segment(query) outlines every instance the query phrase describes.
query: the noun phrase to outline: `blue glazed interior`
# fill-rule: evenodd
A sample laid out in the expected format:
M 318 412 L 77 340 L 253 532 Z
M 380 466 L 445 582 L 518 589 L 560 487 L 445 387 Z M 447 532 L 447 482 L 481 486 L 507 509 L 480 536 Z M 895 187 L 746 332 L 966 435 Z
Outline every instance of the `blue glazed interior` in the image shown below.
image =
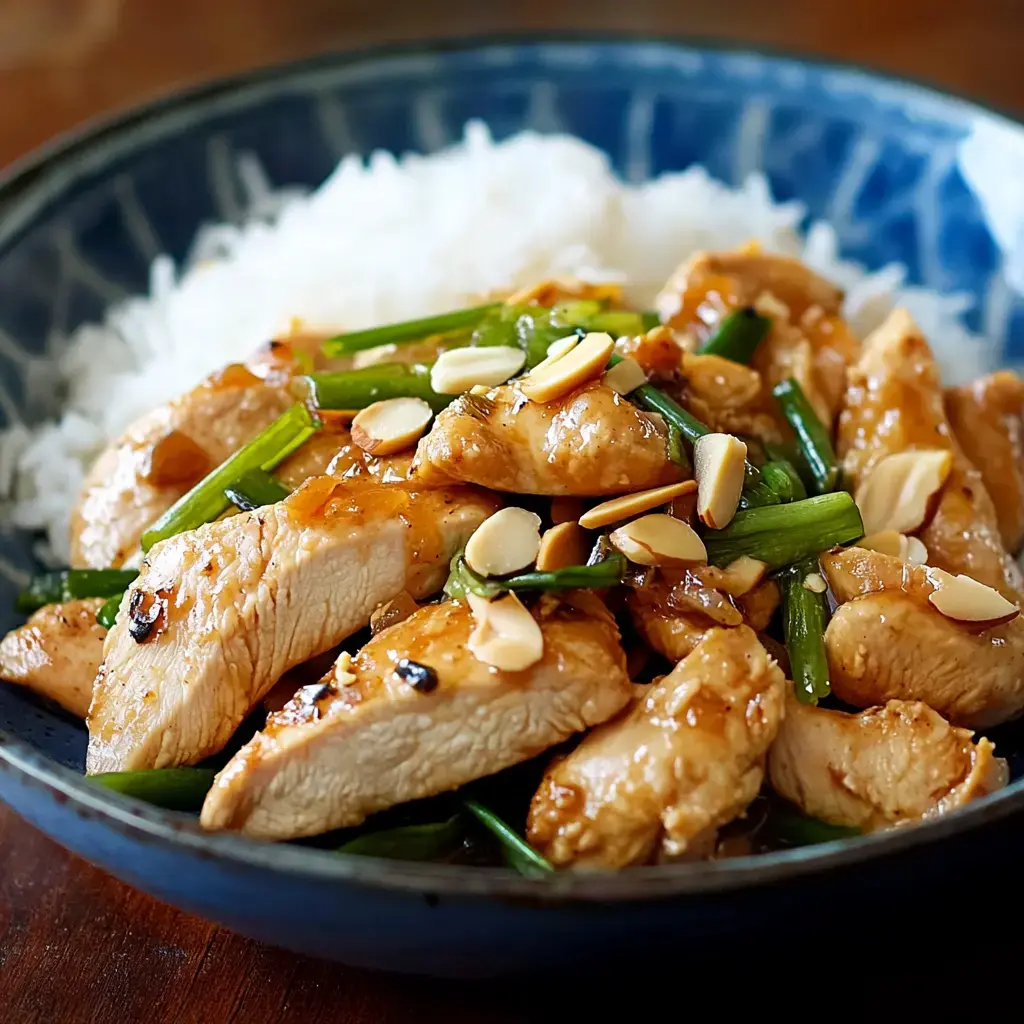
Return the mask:
M 1002 127 L 1008 145 L 1024 146 L 1024 131 L 966 104 L 859 73 L 770 58 L 650 43 L 497 44 L 499 45 L 324 63 L 256 80 L 191 102 L 165 105 L 141 121 L 53 161 L 15 200 L 0 193 L 0 419 L 20 412 L 27 379 L 38 380 L 39 362 L 78 324 L 100 318 L 107 303 L 146 289 L 150 259 L 161 250 L 181 260 L 201 222 L 236 219 L 243 200 L 234 160 L 243 152 L 255 153 L 274 185 L 317 186 L 345 153 L 430 151 L 457 140 L 467 119 L 482 118 L 499 139 L 524 128 L 571 132 L 607 151 L 620 174 L 633 181 L 700 162 L 716 177 L 735 184 L 753 169 L 766 173 L 776 199 L 799 198 L 813 219 L 829 219 L 838 230 L 843 255 L 875 268 L 896 260 L 907 266 L 911 282 L 972 297 L 966 325 L 998 341 L 1004 364 L 1017 363 L 1024 351 L 1024 298 L 1006 285 L 994 231 L 957 164 L 958 150 L 979 123 Z M 17 689 L 0 684 L 0 730 L 20 738 L 63 765 L 80 769 L 84 760 L 84 728 Z M 18 574 L 32 571 L 31 537 L 9 533 L 0 538 L 0 630 L 17 624 L 12 605 Z

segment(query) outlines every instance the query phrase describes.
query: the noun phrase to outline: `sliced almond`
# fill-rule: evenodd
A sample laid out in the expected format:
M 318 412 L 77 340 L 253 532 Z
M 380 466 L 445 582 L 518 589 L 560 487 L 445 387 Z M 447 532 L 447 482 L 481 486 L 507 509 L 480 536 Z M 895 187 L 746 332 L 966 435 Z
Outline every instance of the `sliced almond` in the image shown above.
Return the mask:
M 573 497 L 555 497 L 551 499 L 550 516 L 552 523 L 557 525 L 564 522 L 577 521 L 583 513 L 584 506 L 580 499 Z
M 1011 621 L 1019 615 L 1019 608 L 996 591 L 966 575 L 954 575 L 944 571 L 932 569 L 929 576 L 936 587 L 928 596 L 929 602 L 942 614 L 950 619 L 983 628 L 988 628 Z
M 713 529 L 720 529 L 728 525 L 737 510 L 744 481 L 747 448 L 743 442 L 730 434 L 712 433 L 699 438 L 694 446 L 695 473 L 698 484 L 698 516 L 705 525 Z
M 613 366 L 604 374 L 603 382 L 614 391 L 621 395 L 627 395 L 648 382 L 645 372 L 638 362 L 628 357 L 624 358 Z
M 467 645 L 472 654 L 479 660 L 499 670 L 515 672 L 528 668 L 543 658 L 543 635 L 539 625 L 514 593 L 507 593 L 490 601 L 468 592 L 467 597 L 476 625 L 470 635 Z
M 802 582 L 803 587 L 809 591 L 819 594 L 825 593 L 828 588 L 826 580 L 818 573 L 809 573 L 804 578 Z
M 762 291 L 754 303 L 754 308 L 763 315 L 786 320 L 790 319 L 790 310 L 788 306 L 769 291 Z
M 553 341 L 546 351 L 546 358 L 534 367 L 531 373 L 535 373 L 549 366 L 572 351 L 578 345 L 579 337 L 576 333 Z
M 371 635 L 375 635 L 383 630 L 408 618 L 419 608 L 418 604 L 408 591 L 402 590 L 396 597 L 378 606 L 371 614 L 369 623 Z
M 602 375 L 614 348 L 614 342 L 609 334 L 601 332 L 593 332 L 588 334 L 566 355 L 543 367 L 536 367 L 522 380 L 521 389 L 524 395 L 532 401 L 543 404 L 562 397 L 588 381 Z
M 609 539 L 613 546 L 634 563 L 650 566 L 674 566 L 683 567 L 707 561 L 707 552 L 701 539 L 687 523 L 664 514 L 649 514 L 626 524 L 611 533 Z
M 865 537 L 857 541 L 855 546 L 887 555 L 893 557 L 902 558 L 905 551 L 905 536 L 895 530 L 883 530 Z
M 399 397 L 373 403 L 362 410 L 352 419 L 351 432 L 352 441 L 366 452 L 378 456 L 386 456 L 411 448 L 424 433 L 433 415 L 431 407 L 423 399 L 410 397 Z
M 525 352 L 518 348 L 509 346 L 493 346 L 489 347 L 467 347 L 452 349 L 440 354 L 431 369 L 430 379 L 433 390 L 441 394 L 461 394 L 476 385 L 497 386 L 504 383 L 520 371 L 525 363 Z
M 749 556 L 742 556 L 729 563 L 721 572 L 726 578 L 721 588 L 732 597 L 741 597 L 750 592 L 762 582 L 768 570 L 767 564 Z
M 617 497 L 594 506 L 579 518 L 579 525 L 587 529 L 595 529 L 630 518 L 670 502 L 677 498 L 696 491 L 698 485 L 692 479 L 675 484 L 668 485 Z
M 534 513 L 520 507 L 506 507 L 493 514 L 481 524 L 471 536 L 465 548 L 466 561 L 474 572 L 484 576 L 499 576 L 518 571 L 533 563 L 537 556 L 540 544 L 540 518 Z
M 945 483 L 952 465 L 952 453 L 947 450 L 914 450 L 887 455 L 877 464 L 857 490 L 855 500 L 861 512 L 866 534 L 871 535 L 881 531 L 892 530 L 903 533 L 912 533 L 924 524 L 934 510 L 934 500 Z
M 585 564 L 587 558 L 588 548 L 586 535 L 581 527 L 573 522 L 563 522 L 546 531 L 541 538 L 539 551 L 536 557 L 536 569 L 543 572 L 552 571 L 570 566 Z
M 476 384 L 469 390 L 469 394 L 479 397 L 489 395 L 491 388 L 485 385 L 480 384 Z
M 903 537 L 906 542 L 906 550 L 902 557 L 904 561 L 914 565 L 926 565 L 929 556 L 927 549 L 923 542 L 918 538 L 913 536 Z

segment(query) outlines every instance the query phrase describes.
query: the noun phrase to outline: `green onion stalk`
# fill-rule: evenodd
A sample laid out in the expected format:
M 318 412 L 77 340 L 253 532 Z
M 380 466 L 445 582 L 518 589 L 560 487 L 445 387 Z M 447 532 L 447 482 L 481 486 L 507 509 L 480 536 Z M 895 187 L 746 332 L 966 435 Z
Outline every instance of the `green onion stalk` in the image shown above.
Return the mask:
M 571 566 L 552 571 L 523 573 L 503 578 L 485 578 L 474 572 L 466 562 L 460 552 L 452 558 L 449 578 L 443 590 L 450 599 L 459 599 L 470 593 L 490 600 L 508 591 L 543 591 L 554 592 L 570 589 L 603 589 L 620 584 L 627 567 L 624 557 L 617 553 L 592 565 Z
M 801 455 L 816 493 L 826 493 L 834 490 L 839 478 L 839 468 L 828 429 L 822 422 L 797 381 L 791 378 L 779 383 L 773 390 L 773 395 L 779 403 L 780 408 L 796 435 Z
M 741 364 L 749 364 L 756 350 L 771 328 L 771 319 L 760 314 L 752 307 L 746 307 L 732 313 L 723 319 L 714 333 L 698 350 L 698 354 L 715 355 Z
M 143 551 L 148 552 L 154 544 L 212 521 L 229 508 L 231 502 L 224 492 L 245 474 L 254 469 L 271 470 L 298 448 L 314 433 L 318 425 L 304 404 L 295 405 L 271 424 L 255 438 L 236 452 L 176 502 L 143 534 L 141 542 Z
M 312 374 L 300 379 L 305 381 L 313 404 L 320 410 L 356 410 L 364 408 L 375 402 L 398 397 L 416 397 L 425 400 L 436 413 L 446 407 L 458 396 L 434 392 L 431 383 L 431 366 L 427 364 L 384 363 L 354 370 Z
M 465 798 L 462 805 L 496 838 L 501 845 L 506 864 L 525 876 L 540 876 L 550 873 L 554 870 L 550 862 L 524 840 L 494 812 L 475 799 Z
M 133 569 L 70 569 L 60 571 L 41 573 L 32 577 L 26 587 L 17 596 L 15 604 L 16 610 L 27 615 L 47 605 L 81 599 L 119 595 L 131 584 L 139 573 Z
M 808 558 L 796 564 L 779 576 L 783 591 L 784 634 L 796 696 L 801 702 L 815 704 L 830 693 L 829 669 L 824 639 L 828 616 L 826 596 L 804 586 L 808 575 L 819 573 L 817 558 Z
M 339 847 L 337 852 L 353 855 L 368 856 L 410 861 L 425 861 L 434 860 L 445 855 L 461 841 L 463 833 L 463 824 L 460 815 L 455 815 L 446 821 L 403 826 L 371 832 L 358 836 Z
M 129 796 L 166 809 L 194 812 L 200 810 L 207 794 L 213 784 L 216 773 L 213 769 L 193 767 L 103 773 L 87 776 L 88 781 L 124 795 Z
M 288 497 L 291 491 L 273 476 L 261 468 L 254 468 L 245 473 L 225 489 L 225 495 L 231 504 L 243 511 L 250 511 L 257 508 L 278 503 Z

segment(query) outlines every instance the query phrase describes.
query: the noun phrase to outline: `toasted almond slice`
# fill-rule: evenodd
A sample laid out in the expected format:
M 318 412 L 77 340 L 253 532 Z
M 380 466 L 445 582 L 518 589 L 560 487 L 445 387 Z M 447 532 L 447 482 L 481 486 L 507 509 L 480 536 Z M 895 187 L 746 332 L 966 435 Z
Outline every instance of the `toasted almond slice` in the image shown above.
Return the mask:
M 901 555 L 904 561 L 914 565 L 926 565 L 928 558 L 928 552 L 926 547 L 920 539 L 914 536 L 904 537 L 906 544 L 906 549 L 905 553 Z
M 477 385 L 497 386 L 504 383 L 521 370 L 527 357 L 521 349 L 509 346 L 469 347 L 451 349 L 440 354 L 432 367 L 430 376 L 431 386 L 435 392 L 442 394 L 460 394 Z
M 543 658 L 543 635 L 536 621 L 514 593 L 509 592 L 491 601 L 468 592 L 467 597 L 476 624 L 466 645 L 477 659 L 497 669 L 507 671 L 522 671 Z
M 406 619 L 418 610 L 418 604 L 408 591 L 402 590 L 392 599 L 378 606 L 371 614 L 369 623 L 371 635 L 375 635 L 385 629 Z
M 633 359 L 625 356 L 621 361 L 610 368 L 604 375 L 603 381 L 608 386 L 621 395 L 627 395 L 643 385 L 648 381 L 646 375 L 640 364 Z
M 818 573 L 808 573 L 802 582 L 803 587 L 809 591 L 819 594 L 823 593 L 828 589 L 828 585 L 825 579 Z
M 599 376 L 604 370 L 614 348 L 614 341 L 607 333 L 593 332 L 587 334 L 568 354 L 542 368 L 538 366 L 524 378 L 521 384 L 522 393 L 532 401 L 543 404 L 554 400 L 567 394 L 586 382 Z
M 683 567 L 707 561 L 707 552 L 700 538 L 687 523 L 664 514 L 649 514 L 626 524 L 611 533 L 609 539 L 614 547 L 634 563 L 650 566 L 676 566 Z
M 433 415 L 431 408 L 423 399 L 411 397 L 399 397 L 373 403 L 362 410 L 354 417 L 351 427 L 352 442 L 368 453 L 378 456 L 388 456 L 412 447 L 425 431 Z
M 875 551 L 893 557 L 902 558 L 905 552 L 905 537 L 896 530 L 887 529 L 864 537 L 856 542 L 855 546 L 867 550 Z
M 790 316 L 790 308 L 769 291 L 762 291 L 754 303 L 754 308 L 763 315 L 784 320 L 788 320 Z
M 564 522 L 577 522 L 583 513 L 584 507 L 580 499 L 573 497 L 555 497 L 551 499 L 550 516 L 553 524 L 557 525 Z
M 536 559 L 536 569 L 543 572 L 552 571 L 569 566 L 585 564 L 587 557 L 587 549 L 586 536 L 582 528 L 575 522 L 563 522 L 547 530 L 541 538 L 540 547 Z
M 475 384 L 469 391 L 470 394 L 476 396 L 487 396 L 491 390 L 491 388 L 482 384 Z
M 695 473 L 698 483 L 698 516 L 704 524 L 713 529 L 720 529 L 729 524 L 737 509 L 744 482 L 745 464 L 747 449 L 744 443 L 730 434 L 712 433 L 699 438 L 694 446 Z
M 945 483 L 952 465 L 952 453 L 947 450 L 913 450 L 889 455 L 881 459 L 856 491 L 855 500 L 861 512 L 865 533 L 869 535 L 885 530 L 893 530 L 903 533 L 911 533 L 920 528 L 934 511 L 934 500 Z
M 936 587 L 928 596 L 929 602 L 941 613 L 948 618 L 982 628 L 988 628 L 1011 621 L 1019 615 L 1019 608 L 993 589 L 963 574 L 954 575 L 942 570 L 932 569 L 929 576 Z
M 465 552 L 466 561 L 474 572 L 484 576 L 499 576 L 520 570 L 531 564 L 537 556 L 540 544 L 540 518 L 534 513 L 522 508 L 511 506 L 499 510 L 483 522 L 472 535 L 466 545 Z
M 761 583 L 765 576 L 768 568 L 767 564 L 749 556 L 740 556 L 724 568 L 722 572 L 727 578 L 721 588 L 732 597 L 741 597 L 750 592 Z
M 617 497 L 594 506 L 579 518 L 579 525 L 587 529 L 594 529 L 630 518 L 665 504 L 679 497 L 694 492 L 698 486 L 692 479 L 675 484 L 664 486 Z
M 532 369 L 531 374 L 549 366 L 572 351 L 579 342 L 579 337 L 576 333 L 556 340 L 549 345 L 546 351 L 546 358 L 539 363 Z

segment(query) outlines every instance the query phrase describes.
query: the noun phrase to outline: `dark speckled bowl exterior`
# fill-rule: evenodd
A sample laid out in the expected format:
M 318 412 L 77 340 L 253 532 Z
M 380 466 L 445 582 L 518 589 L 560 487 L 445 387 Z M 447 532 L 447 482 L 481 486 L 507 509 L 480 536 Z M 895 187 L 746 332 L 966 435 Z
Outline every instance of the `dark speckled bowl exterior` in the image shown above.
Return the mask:
M 581 40 L 502 40 L 321 58 L 208 86 L 64 139 L 21 165 L 0 184 L 0 413 L 9 423 L 59 338 L 81 323 L 99 318 L 106 304 L 146 288 L 149 261 L 161 250 L 181 259 L 200 223 L 237 217 L 239 188 L 233 156 L 254 151 L 276 185 L 316 186 L 347 152 L 433 150 L 457 139 L 467 118 L 483 118 L 499 138 L 523 128 L 573 132 L 607 151 L 619 172 L 632 181 L 699 162 L 727 182 L 762 169 L 778 199 L 800 198 L 813 216 L 835 222 L 844 254 L 875 268 L 899 260 L 916 283 L 970 297 L 964 321 L 996 342 L 1003 364 L 1016 364 L 1024 347 L 1024 300 L 1019 293 L 1024 230 L 989 221 L 992 197 L 976 195 L 960 171 L 963 147 L 980 145 L 1019 182 L 1024 175 L 1024 130 L 971 104 L 851 69 L 660 42 Z M 577 965 L 663 950 L 710 950 L 780 934 L 810 936 L 878 909 L 915 906 L 922 916 L 954 895 L 976 907 L 990 904 L 1021 845 L 1024 781 L 935 824 L 758 858 L 641 869 L 613 876 L 525 880 L 505 871 L 379 861 L 201 833 L 192 819 L 101 791 L 83 779 L 84 729 L 14 688 L 0 685 L 0 798 L 63 845 L 161 899 L 267 942 L 360 966 L 437 975 L 478 976 Z M 0 609 L 9 607 L 19 576 L 34 567 L 29 536 L 0 536 Z M 0 628 L 15 625 L 14 614 L 3 613 Z

